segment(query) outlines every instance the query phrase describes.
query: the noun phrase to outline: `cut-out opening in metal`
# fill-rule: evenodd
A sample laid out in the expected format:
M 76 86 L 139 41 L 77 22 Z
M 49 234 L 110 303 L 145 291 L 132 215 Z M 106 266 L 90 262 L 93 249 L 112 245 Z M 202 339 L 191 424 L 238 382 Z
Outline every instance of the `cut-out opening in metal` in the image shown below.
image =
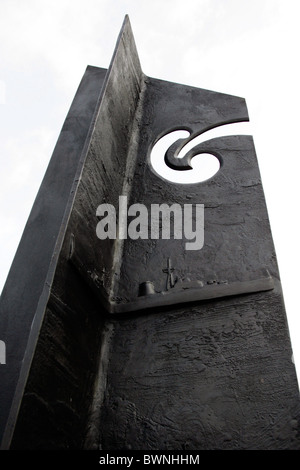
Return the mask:
M 190 184 L 203 182 L 211 178 L 219 171 L 221 164 L 219 159 L 213 153 L 199 153 L 193 157 L 190 164 L 192 168 L 188 170 L 178 167 L 178 170 L 170 168 L 165 161 L 165 155 L 167 151 L 174 143 L 180 139 L 186 139 L 190 136 L 190 132 L 186 130 L 173 130 L 161 137 L 155 144 L 152 149 L 150 157 L 150 164 L 155 173 L 162 178 L 175 183 L 186 184 Z M 249 122 L 236 122 L 218 126 L 203 133 L 195 137 L 182 148 L 177 157 L 178 159 L 182 159 L 189 151 L 204 141 L 219 137 L 231 135 L 239 135 L 244 134 L 249 135 Z

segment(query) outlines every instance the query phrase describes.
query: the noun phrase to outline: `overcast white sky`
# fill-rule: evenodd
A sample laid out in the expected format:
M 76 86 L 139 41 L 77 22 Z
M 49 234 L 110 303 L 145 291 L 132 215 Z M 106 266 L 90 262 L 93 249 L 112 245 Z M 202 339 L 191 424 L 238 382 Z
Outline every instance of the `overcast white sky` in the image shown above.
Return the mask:
M 300 365 L 299 272 L 299 225 L 298 221 L 299 181 L 300 68 L 299 63 L 300 29 L 300 0 L 88 0 L 0 0 L 0 255 L 0 291 L 3 286 L 16 249 L 35 197 L 70 105 L 87 65 L 108 67 L 125 14 L 129 14 L 143 70 L 149 76 L 239 96 L 246 98 L 254 137 L 280 270 L 294 354 L 299 377 Z

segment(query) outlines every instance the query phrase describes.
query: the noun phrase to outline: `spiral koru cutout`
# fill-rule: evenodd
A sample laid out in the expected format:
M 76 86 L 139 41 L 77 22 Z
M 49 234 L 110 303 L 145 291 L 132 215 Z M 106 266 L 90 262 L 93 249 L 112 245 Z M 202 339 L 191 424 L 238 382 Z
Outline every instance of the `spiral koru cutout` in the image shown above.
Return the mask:
M 163 178 L 173 182 L 186 184 L 191 183 L 202 182 L 214 176 L 220 168 L 221 162 L 220 155 L 212 150 L 205 147 L 205 143 L 212 139 L 234 135 L 249 134 L 249 122 L 237 122 L 235 123 L 223 124 L 200 133 L 177 129 L 165 133 L 155 144 L 152 149 L 150 160 L 153 168 L 156 173 Z M 196 156 L 200 157 L 192 162 L 192 159 Z M 181 170 L 191 170 L 185 172 Z

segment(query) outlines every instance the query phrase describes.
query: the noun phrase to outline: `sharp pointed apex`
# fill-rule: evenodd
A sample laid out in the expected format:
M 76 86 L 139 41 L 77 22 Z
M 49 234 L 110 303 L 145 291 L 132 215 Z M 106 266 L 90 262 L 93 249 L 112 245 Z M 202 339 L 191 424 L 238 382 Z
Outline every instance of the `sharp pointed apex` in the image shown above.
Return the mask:
M 130 21 L 129 16 L 127 13 L 124 18 L 122 26 L 120 31 L 120 35 L 121 35 L 125 32 L 123 31 L 130 31 L 130 32 L 132 36 L 132 29 Z
M 123 27 L 127 25 L 128 23 L 130 26 L 130 19 L 128 14 L 126 14 L 124 18 L 123 25 Z

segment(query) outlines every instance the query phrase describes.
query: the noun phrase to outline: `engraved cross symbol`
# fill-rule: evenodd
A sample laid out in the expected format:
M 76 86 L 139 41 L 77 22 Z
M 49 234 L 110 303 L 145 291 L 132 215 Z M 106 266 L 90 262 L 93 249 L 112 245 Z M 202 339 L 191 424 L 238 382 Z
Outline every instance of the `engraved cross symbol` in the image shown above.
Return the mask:
M 171 267 L 171 261 L 169 257 L 167 260 L 167 268 L 164 268 L 162 271 L 167 274 L 166 287 L 167 292 L 170 289 L 168 288 L 172 288 L 175 286 L 177 279 L 174 282 L 173 271 L 174 273 L 174 268 Z

